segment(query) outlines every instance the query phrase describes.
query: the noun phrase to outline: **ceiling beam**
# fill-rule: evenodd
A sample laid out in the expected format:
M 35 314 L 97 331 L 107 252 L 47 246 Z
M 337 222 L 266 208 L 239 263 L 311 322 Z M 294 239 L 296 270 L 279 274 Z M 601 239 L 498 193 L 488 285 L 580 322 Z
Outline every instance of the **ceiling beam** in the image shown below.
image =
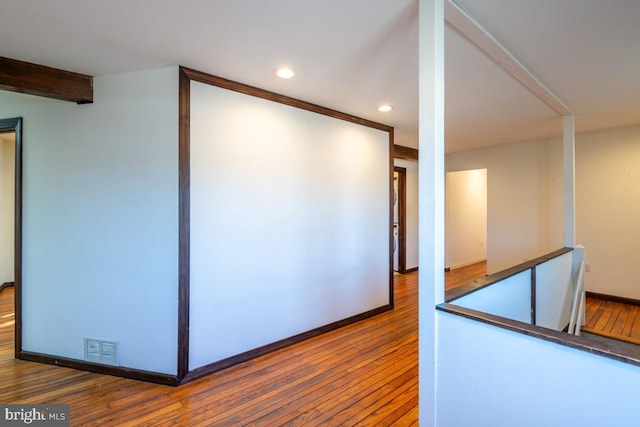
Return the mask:
M 394 144 L 394 158 L 410 160 L 418 160 L 418 149 L 397 145 Z
M 453 0 L 447 0 L 445 4 L 445 21 L 467 38 L 511 75 L 531 92 L 538 97 L 559 114 L 564 116 L 572 113 L 570 109 L 513 55 L 493 36 Z
M 0 57 L 0 89 L 10 91 L 51 98 L 83 104 L 93 102 L 93 80 L 92 76 L 85 75 L 2 57 Z

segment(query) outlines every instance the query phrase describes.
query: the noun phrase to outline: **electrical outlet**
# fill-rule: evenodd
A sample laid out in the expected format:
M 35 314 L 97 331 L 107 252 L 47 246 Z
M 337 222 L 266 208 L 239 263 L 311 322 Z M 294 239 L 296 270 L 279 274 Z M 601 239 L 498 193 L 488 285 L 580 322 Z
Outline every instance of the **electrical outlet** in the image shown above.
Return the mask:
M 585 272 L 589 272 L 591 271 L 591 267 L 589 263 L 586 263 L 585 266 Z
M 118 355 L 119 346 L 117 342 L 98 340 L 96 339 L 84 338 L 84 350 L 85 360 L 91 362 L 119 366 L 119 361 Z

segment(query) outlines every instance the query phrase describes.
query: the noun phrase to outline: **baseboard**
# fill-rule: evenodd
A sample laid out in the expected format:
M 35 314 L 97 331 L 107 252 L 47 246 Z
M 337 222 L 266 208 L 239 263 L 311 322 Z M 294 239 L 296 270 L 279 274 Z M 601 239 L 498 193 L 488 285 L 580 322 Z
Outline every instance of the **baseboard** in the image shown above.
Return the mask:
M 6 288 L 10 287 L 14 287 L 15 286 L 15 282 L 5 282 L 0 285 L 0 291 L 1 291 Z
M 180 384 L 186 383 L 229 367 L 242 363 L 266 354 L 289 346 L 325 333 L 368 318 L 393 309 L 393 305 L 389 304 L 330 324 L 284 339 L 213 363 L 197 368 L 188 372 L 180 382 Z
M 23 360 L 47 364 L 108 375 L 155 383 L 170 386 L 177 386 L 179 383 L 177 376 L 134 369 L 122 367 L 104 365 L 73 359 L 61 357 L 57 357 L 44 354 L 25 351 L 18 352 L 17 358 Z
M 640 300 L 624 297 L 617 296 L 586 291 L 585 293 L 587 297 L 599 299 L 631 305 L 640 306 Z
M 405 270 L 404 273 L 405 274 L 414 272 L 418 271 L 419 267 L 415 266 L 417 267 L 410 268 Z
M 451 267 L 449 267 L 445 268 L 445 272 L 448 268 L 449 272 L 450 270 L 454 270 L 462 268 L 479 263 L 484 262 L 486 262 L 486 258 L 482 259 L 481 259 L 474 261 L 469 262 Z

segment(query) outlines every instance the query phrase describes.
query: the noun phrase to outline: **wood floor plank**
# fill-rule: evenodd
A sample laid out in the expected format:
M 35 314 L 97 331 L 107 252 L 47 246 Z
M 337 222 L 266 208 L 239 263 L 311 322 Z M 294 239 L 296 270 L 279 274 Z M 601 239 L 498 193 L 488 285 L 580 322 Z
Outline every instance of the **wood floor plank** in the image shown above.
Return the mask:
M 611 334 L 614 326 L 620 314 L 621 308 L 621 304 L 612 304 L 611 307 L 611 314 L 608 321 L 607 322 L 603 329 L 607 332 Z
M 636 317 L 638 317 L 638 312 L 640 311 L 638 306 L 633 306 L 628 316 L 627 322 L 625 323 L 625 327 L 623 330 L 622 335 L 629 336 L 631 336 L 631 334 Z

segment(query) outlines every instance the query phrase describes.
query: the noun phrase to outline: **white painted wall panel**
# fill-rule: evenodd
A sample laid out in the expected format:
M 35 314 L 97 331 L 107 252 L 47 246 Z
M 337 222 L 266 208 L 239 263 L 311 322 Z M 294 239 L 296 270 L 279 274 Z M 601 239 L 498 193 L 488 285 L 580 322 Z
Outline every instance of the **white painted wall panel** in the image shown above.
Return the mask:
M 638 424 L 637 397 L 640 392 L 640 369 L 635 366 L 495 327 L 448 313 L 436 312 L 438 329 L 437 362 L 438 370 L 437 393 L 437 426 L 513 427 L 566 426 L 634 426 Z
M 456 305 L 503 317 L 527 323 L 531 323 L 531 271 L 527 270 L 502 281 L 478 290 L 451 302 Z
M 23 117 L 24 194 L 23 311 L 23 349 L 28 351 L 77 359 L 83 359 L 83 337 L 119 341 L 121 366 L 168 374 L 176 374 L 177 358 L 178 229 L 177 66 L 164 69 L 98 77 L 94 81 L 94 104 L 83 105 L 0 91 L 0 118 Z
M 190 370 L 195 368 L 388 304 L 389 274 L 389 142 L 388 133 L 205 84 L 191 82 L 191 229 Z
M 540 265 L 536 266 L 536 325 L 545 327 L 556 330 L 563 330 L 569 323 L 570 312 L 573 294 L 573 252 L 569 252 L 562 255 Z

